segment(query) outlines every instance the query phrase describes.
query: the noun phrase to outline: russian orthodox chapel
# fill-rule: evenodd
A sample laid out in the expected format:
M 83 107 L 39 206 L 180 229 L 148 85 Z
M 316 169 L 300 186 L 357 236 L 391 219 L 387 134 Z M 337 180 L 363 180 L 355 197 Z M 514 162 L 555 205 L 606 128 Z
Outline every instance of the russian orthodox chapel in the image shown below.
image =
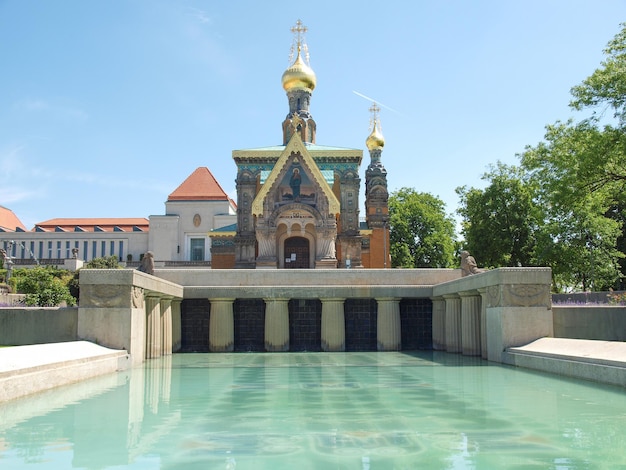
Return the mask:
M 369 109 L 372 113 L 371 132 L 366 141 L 371 161 L 365 172 L 365 223 L 361 222 L 359 213 L 361 184 L 359 170 L 363 155 L 362 150 L 318 145 L 316 141 L 317 125 L 310 111 L 311 98 L 316 85 L 316 75 L 309 65 L 307 45 L 304 39 L 305 28 L 299 20 L 292 29 L 294 36 L 292 52 L 295 59 L 282 75 L 282 84 L 288 99 L 289 110 L 282 124 L 282 145 L 233 151 L 232 155 L 237 167 L 237 226 L 211 231 L 213 268 L 317 269 L 322 268 L 389 268 L 388 199 L 386 171 L 381 162 L 381 155 L 384 144 L 378 117 L 379 108 L 375 104 Z

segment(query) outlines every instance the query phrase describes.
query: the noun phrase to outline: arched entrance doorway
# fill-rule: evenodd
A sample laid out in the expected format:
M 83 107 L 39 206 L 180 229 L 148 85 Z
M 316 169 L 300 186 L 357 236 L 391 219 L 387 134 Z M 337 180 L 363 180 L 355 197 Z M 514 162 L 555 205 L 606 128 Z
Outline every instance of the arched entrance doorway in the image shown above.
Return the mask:
M 291 237 L 285 240 L 284 245 L 285 263 L 284 267 L 287 269 L 306 269 L 310 268 L 310 249 L 309 240 L 303 237 Z

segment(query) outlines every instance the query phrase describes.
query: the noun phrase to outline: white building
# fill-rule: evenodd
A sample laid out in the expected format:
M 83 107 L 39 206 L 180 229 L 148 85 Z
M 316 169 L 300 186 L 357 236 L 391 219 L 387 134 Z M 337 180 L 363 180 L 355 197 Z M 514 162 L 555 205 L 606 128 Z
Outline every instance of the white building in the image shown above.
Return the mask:
M 11 210 L 0 206 L 0 245 L 12 258 L 15 265 L 26 265 L 38 262 L 44 264 L 63 265 L 65 260 L 73 257 L 76 249 L 78 258 L 87 261 L 100 257 L 117 256 L 121 262 L 137 263 L 145 252 L 152 251 L 156 263 L 163 265 L 187 265 L 191 264 L 210 265 L 211 257 L 209 231 L 232 224 L 236 222 L 236 207 L 206 166 L 195 170 L 185 181 L 168 196 L 165 215 L 152 215 L 147 218 L 57 218 L 35 224 L 31 230 L 27 230 Z

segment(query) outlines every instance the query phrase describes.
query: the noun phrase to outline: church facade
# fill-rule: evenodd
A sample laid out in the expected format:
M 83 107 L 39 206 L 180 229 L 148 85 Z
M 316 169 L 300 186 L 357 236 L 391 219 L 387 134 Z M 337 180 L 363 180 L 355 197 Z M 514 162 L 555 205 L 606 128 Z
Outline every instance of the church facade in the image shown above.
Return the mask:
M 305 58 L 307 49 L 303 34 L 306 30 L 299 21 L 292 30 L 295 34 L 295 59 L 282 76 L 282 85 L 287 95 L 288 113 L 282 124 L 283 145 L 233 151 L 233 158 L 237 166 L 237 224 L 229 229 L 214 230 L 212 236 L 213 268 L 291 269 L 372 268 L 389 267 L 388 198 L 386 171 L 380 161 L 384 143 L 378 118 L 378 106 L 372 106 L 372 131 L 366 141 L 371 161 L 365 173 L 365 224 L 360 221 L 360 202 L 361 182 L 359 171 L 363 156 L 363 150 L 319 145 L 316 141 L 317 125 L 310 111 L 311 98 L 316 85 L 316 76 Z

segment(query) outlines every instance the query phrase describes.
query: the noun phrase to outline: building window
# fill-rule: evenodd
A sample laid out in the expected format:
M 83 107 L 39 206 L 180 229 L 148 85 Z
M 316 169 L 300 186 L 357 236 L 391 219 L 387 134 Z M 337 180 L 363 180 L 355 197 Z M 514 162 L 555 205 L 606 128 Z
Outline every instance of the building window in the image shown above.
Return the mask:
M 88 246 L 88 241 L 84 241 L 83 244 L 83 259 L 87 260 Z
M 123 253 L 124 243 L 121 239 L 119 242 L 119 251 L 118 249 L 119 260 L 122 261 Z
M 101 241 L 101 257 L 105 257 L 106 255 L 106 241 Z
M 62 243 L 61 241 L 57 241 L 57 255 L 56 257 L 57 259 L 61 259 L 61 249 Z
M 115 241 L 110 241 L 110 254 L 112 257 L 115 253 Z
M 92 259 L 97 258 L 97 241 L 93 241 L 92 244 Z
M 66 241 L 66 258 L 69 259 L 70 257 L 70 241 Z
M 49 241 L 48 244 L 48 259 L 51 259 L 52 257 L 52 241 Z
M 30 243 L 30 249 L 29 258 L 34 258 L 35 256 L 35 243 L 36 242 L 32 241 Z
M 205 243 L 205 238 L 194 238 L 190 240 L 190 261 L 204 261 Z
M 44 243 L 45 242 L 41 241 L 39 243 L 39 253 L 38 258 L 41 259 L 43 258 L 43 249 Z

